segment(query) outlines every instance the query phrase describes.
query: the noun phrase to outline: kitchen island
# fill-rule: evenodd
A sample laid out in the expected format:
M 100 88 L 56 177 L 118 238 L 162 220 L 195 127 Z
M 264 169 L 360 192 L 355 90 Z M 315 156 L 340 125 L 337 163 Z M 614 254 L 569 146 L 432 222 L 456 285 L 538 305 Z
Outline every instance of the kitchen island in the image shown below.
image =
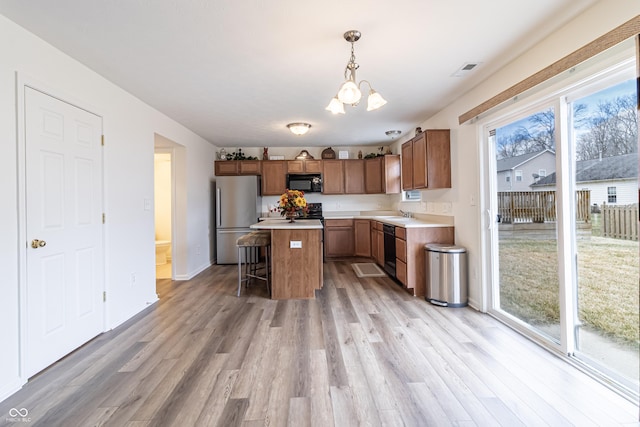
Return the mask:
M 293 223 L 279 219 L 267 220 L 251 225 L 250 229 L 271 230 L 271 298 L 276 299 L 315 299 L 315 290 L 322 288 L 323 280 L 323 260 L 322 223 L 318 220 L 297 220 Z

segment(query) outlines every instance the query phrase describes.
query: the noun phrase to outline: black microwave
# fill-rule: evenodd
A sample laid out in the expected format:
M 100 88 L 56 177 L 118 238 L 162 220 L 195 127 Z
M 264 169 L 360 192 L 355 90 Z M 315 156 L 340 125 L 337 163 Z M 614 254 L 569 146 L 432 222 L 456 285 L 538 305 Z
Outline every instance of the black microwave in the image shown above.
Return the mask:
M 287 188 L 294 190 L 300 190 L 306 192 L 322 192 L 322 178 L 320 174 L 287 174 Z

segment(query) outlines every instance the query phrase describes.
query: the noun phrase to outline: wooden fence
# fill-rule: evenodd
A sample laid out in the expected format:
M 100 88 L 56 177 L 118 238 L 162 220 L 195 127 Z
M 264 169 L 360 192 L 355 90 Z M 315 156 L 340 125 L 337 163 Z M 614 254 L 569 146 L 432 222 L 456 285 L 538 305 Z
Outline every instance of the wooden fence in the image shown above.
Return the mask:
M 603 237 L 607 237 L 626 240 L 638 240 L 638 204 L 622 206 L 612 206 L 604 204 L 601 209 L 602 221 L 602 233 Z
M 498 200 L 498 208 L 499 222 L 507 224 L 516 223 L 536 223 L 557 222 L 556 207 L 556 191 L 516 191 L 514 192 L 498 192 L 497 196 Z M 576 193 L 576 218 L 578 222 L 590 222 L 590 190 L 578 190 Z

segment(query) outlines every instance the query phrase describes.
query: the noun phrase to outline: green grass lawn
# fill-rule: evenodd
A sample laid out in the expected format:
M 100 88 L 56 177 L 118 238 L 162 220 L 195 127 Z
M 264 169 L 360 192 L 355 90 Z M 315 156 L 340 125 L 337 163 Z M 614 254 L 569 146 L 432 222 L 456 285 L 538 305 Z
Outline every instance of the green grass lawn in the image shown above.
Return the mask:
M 639 243 L 593 236 L 590 240 L 578 240 L 578 284 L 579 317 L 583 324 L 619 341 L 638 348 L 639 342 Z M 555 240 L 507 240 L 500 240 L 500 296 L 502 309 L 533 325 L 546 325 L 559 324 L 559 294 L 557 244 Z

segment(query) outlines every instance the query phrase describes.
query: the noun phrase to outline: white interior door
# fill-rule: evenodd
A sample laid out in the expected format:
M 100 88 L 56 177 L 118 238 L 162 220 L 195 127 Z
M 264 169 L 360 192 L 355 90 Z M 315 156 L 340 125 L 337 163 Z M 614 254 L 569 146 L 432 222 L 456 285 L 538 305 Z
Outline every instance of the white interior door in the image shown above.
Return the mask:
M 102 150 L 101 146 L 102 122 L 100 117 L 31 88 L 25 86 L 25 149 L 26 227 L 27 245 L 26 268 L 27 274 L 26 311 L 25 374 L 28 378 L 104 331 L 102 215 Z

